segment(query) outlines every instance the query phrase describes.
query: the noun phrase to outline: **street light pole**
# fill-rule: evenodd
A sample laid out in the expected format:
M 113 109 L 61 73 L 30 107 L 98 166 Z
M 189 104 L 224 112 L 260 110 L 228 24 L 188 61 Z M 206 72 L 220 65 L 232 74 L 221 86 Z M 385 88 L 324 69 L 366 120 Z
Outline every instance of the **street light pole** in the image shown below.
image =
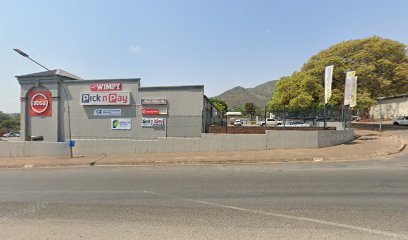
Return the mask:
M 27 58 L 35 63 L 48 71 L 50 71 L 50 70 L 38 62 L 33 59 L 29 57 L 29 55 L 19 49 L 12 49 L 21 55 L 22 56 Z
M 58 78 L 58 82 L 62 88 L 63 91 L 67 102 L 67 106 L 68 122 L 69 140 L 70 154 L 70 158 L 73 158 L 73 152 L 71 128 L 70 111 L 70 107 L 68 98 L 66 92 L 65 87 L 62 81 Z M 13 49 L 13 50 L 22 56 L 29 59 L 30 60 L 48 71 L 52 71 L 33 59 L 29 57 L 29 55 L 21 50 L 16 48 Z

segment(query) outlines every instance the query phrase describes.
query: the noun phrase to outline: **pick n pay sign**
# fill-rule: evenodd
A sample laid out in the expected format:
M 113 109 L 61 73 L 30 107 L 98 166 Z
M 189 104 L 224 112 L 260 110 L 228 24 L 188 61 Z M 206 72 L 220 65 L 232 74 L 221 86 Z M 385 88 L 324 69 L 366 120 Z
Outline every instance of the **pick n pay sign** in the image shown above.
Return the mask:
M 130 93 L 128 92 L 82 92 L 80 95 L 80 105 L 130 105 Z

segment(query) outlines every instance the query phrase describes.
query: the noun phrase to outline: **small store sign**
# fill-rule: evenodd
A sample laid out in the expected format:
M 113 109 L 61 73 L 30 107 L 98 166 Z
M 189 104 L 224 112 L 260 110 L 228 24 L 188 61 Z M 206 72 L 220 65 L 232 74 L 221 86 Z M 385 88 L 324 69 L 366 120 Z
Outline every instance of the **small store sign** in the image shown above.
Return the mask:
M 111 121 L 111 129 L 114 130 L 130 130 L 131 128 L 131 119 L 129 118 L 112 118 Z
M 144 105 L 166 105 L 167 103 L 167 99 L 141 99 L 141 104 Z
M 164 118 L 142 118 L 142 127 L 164 127 L 165 123 L 164 125 Z
M 147 108 L 143 108 L 142 110 L 142 114 L 145 115 L 158 115 L 160 114 L 160 110 L 158 109 Z
M 47 90 L 42 90 L 44 91 L 31 91 L 29 95 L 30 101 L 30 115 L 33 116 L 51 116 L 52 114 L 52 96 L 51 92 Z
M 130 105 L 130 93 L 128 92 L 82 92 L 80 95 L 80 105 Z
M 120 83 L 97 83 L 93 84 L 90 84 L 90 90 L 93 91 L 121 91 L 122 89 L 122 84 Z
M 100 117 L 107 116 L 121 116 L 122 114 L 122 110 L 120 109 L 95 109 L 93 115 L 96 116 L 102 116 Z

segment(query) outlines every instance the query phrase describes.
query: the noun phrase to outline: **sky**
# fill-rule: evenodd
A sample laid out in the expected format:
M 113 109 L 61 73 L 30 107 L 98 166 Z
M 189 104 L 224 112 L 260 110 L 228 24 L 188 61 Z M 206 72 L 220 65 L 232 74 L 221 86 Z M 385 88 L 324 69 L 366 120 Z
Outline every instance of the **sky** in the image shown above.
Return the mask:
M 246 0 L 150 0 L 109 1 L 73 0 L 67 1 L 47 0 L 0 0 L 0 78 L 2 82 L 0 89 L 0 111 L 11 113 L 19 112 L 20 88 L 15 76 L 43 71 L 43 69 L 14 52 L 12 48 L 19 48 L 46 67 L 52 69 L 60 68 L 84 79 L 140 78 L 143 86 L 205 85 L 205 94 L 211 98 L 235 86 L 250 87 L 291 74 L 300 69 L 309 58 L 320 51 L 342 41 L 373 36 L 380 36 L 408 44 L 408 0 L 339 0 L 335 1 L 317 0 L 284 0 L 280 1 Z

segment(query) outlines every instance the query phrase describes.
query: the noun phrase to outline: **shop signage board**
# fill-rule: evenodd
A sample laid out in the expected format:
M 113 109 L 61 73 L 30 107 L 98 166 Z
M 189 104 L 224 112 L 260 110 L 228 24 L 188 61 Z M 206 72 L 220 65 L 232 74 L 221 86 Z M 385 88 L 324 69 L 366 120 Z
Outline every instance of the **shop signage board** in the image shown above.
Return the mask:
M 160 114 L 160 110 L 159 109 L 147 108 L 143 108 L 142 110 L 142 114 L 145 115 L 158 115 Z
M 52 116 L 52 96 L 51 92 L 47 90 L 38 91 L 32 90 L 29 95 L 30 103 L 30 115 L 33 116 Z
M 164 118 L 142 118 L 142 127 L 164 127 L 165 123 L 164 125 Z
M 167 99 L 141 99 L 141 104 L 144 105 L 166 105 L 167 103 Z
M 95 109 L 93 115 L 96 116 L 102 116 L 100 117 L 107 116 L 121 116 L 122 114 L 122 110 L 120 109 Z
M 112 118 L 111 121 L 111 129 L 114 130 L 130 130 L 131 128 L 131 118 Z
M 84 92 L 80 93 L 80 105 L 130 105 L 130 94 L 131 93 L 122 91 L 123 92 Z
M 163 109 L 149 108 L 142 108 L 141 113 L 142 111 L 142 115 L 163 115 L 167 114 L 167 109 Z
M 122 84 L 120 83 L 97 83 L 93 84 L 90 84 L 90 90 L 93 91 L 121 91 L 122 89 Z

